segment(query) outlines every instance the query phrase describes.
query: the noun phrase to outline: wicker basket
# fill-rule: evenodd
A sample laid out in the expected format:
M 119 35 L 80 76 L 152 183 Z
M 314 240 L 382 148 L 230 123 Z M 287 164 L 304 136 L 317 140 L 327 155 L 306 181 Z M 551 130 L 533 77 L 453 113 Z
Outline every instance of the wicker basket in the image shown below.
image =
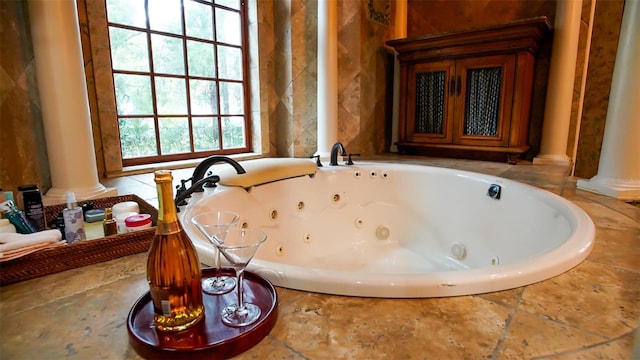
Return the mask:
M 93 202 L 95 208 L 103 208 L 110 207 L 117 203 L 125 201 L 133 201 L 139 203 L 140 213 L 146 213 L 152 216 L 152 228 L 90 240 L 38 251 L 15 259 L 0 263 L 0 286 L 30 279 L 88 265 L 106 261 L 133 254 L 148 251 L 154 234 L 158 216 L 158 210 L 136 195 L 123 195 L 112 197 L 88 200 L 84 202 L 79 202 L 79 206 L 88 201 Z M 45 207 L 46 224 L 53 220 L 65 208 L 65 204 L 60 204 Z

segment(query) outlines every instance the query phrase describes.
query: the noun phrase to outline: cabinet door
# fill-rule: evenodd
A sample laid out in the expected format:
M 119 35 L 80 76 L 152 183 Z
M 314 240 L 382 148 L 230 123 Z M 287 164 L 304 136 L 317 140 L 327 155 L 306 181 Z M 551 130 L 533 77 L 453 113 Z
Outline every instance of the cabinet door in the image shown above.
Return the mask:
M 451 82 L 454 78 L 454 62 L 450 61 L 434 62 L 411 65 L 408 70 L 406 122 L 405 123 L 406 139 L 411 142 L 446 143 L 451 143 L 452 137 L 452 117 L 454 102 L 454 94 L 451 87 Z
M 489 146 L 508 146 L 515 71 L 515 55 L 497 55 L 475 58 L 471 58 L 460 60 L 456 63 L 456 99 L 453 144 Z

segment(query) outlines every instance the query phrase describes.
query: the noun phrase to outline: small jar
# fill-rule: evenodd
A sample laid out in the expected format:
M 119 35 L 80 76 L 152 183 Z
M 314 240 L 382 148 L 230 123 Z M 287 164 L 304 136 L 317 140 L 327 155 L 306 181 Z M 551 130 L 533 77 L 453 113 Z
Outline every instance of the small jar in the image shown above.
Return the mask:
M 112 206 L 112 213 L 114 217 L 114 218 L 121 214 L 128 213 L 139 213 L 140 209 L 139 210 L 139 205 L 137 202 L 131 201 L 126 201 L 118 203 L 117 203 Z
M 125 220 L 127 232 L 131 232 L 146 229 L 151 228 L 152 222 L 151 215 L 147 214 L 138 214 L 127 217 Z
M 116 221 L 117 231 L 118 234 L 122 234 L 128 232 L 127 228 L 126 227 L 125 220 L 129 217 L 134 215 L 138 215 L 138 213 L 136 212 L 124 212 L 126 213 L 121 213 L 113 216 Z

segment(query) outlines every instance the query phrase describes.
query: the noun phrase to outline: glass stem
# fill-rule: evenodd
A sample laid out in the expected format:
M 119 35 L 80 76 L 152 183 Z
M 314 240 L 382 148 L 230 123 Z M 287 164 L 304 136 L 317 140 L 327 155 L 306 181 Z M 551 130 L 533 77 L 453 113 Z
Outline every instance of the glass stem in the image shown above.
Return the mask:
M 236 278 L 237 300 L 238 304 L 237 311 L 240 313 L 244 312 L 245 308 L 244 309 L 243 296 L 243 286 L 242 282 L 244 273 L 244 269 L 237 269 L 236 272 Z
M 214 279 L 214 283 L 218 283 L 220 281 L 221 269 L 221 255 L 220 250 L 216 249 L 216 255 L 214 258 L 214 268 L 215 266 L 214 275 L 215 275 Z

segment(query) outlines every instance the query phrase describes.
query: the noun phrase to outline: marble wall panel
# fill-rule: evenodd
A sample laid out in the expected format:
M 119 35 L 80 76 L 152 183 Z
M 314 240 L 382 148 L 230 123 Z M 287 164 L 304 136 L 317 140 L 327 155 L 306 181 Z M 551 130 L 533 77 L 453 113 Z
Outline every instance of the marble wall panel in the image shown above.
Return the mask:
M 37 184 L 43 193 L 51 187 L 50 172 L 46 147 L 43 120 L 38 92 L 34 54 L 31 42 L 27 5 L 25 1 L 0 1 L 0 117 L 0 187 L 5 191 L 13 191 L 17 196 L 17 186 L 25 184 Z
M 596 11 L 593 29 L 583 109 L 575 168 L 575 176 L 585 178 L 591 178 L 597 174 L 598 165 L 608 107 L 608 102 L 611 85 L 624 4 L 623 0 L 596 1 Z

